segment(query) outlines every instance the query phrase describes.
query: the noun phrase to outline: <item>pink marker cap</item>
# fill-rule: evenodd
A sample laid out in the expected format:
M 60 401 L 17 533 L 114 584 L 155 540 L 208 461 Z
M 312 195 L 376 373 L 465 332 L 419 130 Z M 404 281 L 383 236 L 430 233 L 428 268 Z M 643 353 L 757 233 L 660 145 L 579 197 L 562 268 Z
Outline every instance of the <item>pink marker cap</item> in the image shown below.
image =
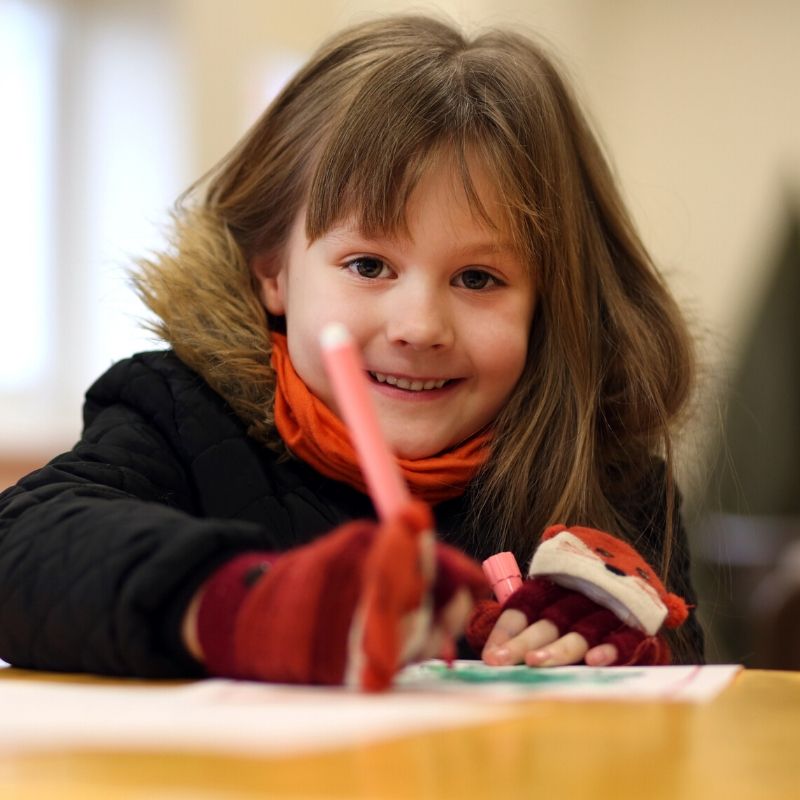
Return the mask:
M 482 565 L 484 573 L 497 599 L 501 603 L 518 588 L 522 585 L 522 579 L 520 569 L 512 552 L 502 552 L 486 559 Z

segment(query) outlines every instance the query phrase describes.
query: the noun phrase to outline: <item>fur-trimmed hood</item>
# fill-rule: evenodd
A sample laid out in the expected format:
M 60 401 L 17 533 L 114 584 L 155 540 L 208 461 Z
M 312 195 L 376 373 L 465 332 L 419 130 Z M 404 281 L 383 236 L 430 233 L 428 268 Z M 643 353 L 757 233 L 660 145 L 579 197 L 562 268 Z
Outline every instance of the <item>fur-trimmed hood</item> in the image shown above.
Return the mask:
M 158 318 L 147 327 L 172 347 L 180 359 L 195 371 L 226 400 L 247 427 L 249 435 L 274 450 L 284 450 L 283 445 L 275 429 L 273 412 L 275 377 L 270 363 L 271 349 L 266 311 L 257 295 L 249 268 L 241 250 L 223 222 L 205 209 L 183 209 L 176 215 L 171 247 L 166 251 L 139 262 L 132 275 L 134 287 L 145 304 Z

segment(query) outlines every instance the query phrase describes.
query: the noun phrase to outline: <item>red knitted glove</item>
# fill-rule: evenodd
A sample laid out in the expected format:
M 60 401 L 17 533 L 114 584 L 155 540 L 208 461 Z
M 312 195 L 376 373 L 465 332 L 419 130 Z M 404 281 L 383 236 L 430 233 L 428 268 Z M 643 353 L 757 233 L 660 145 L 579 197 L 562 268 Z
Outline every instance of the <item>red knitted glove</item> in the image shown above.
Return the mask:
M 545 618 L 555 625 L 560 637 L 571 631 L 580 634 L 591 648 L 601 644 L 613 644 L 618 650 L 617 665 L 654 665 L 670 663 L 670 651 L 664 639 L 657 635 L 662 626 L 677 627 L 686 619 L 688 612 L 685 602 L 674 594 L 668 593 L 654 572 L 633 547 L 609 534 L 591 529 L 558 525 L 547 529 L 530 565 L 528 580 L 501 605 L 493 601 L 479 603 L 469 621 L 466 633 L 469 643 L 477 652 L 481 651 L 501 612 L 513 608 L 523 611 L 529 624 Z
M 514 608 L 523 611 L 529 624 L 542 619 L 550 620 L 557 628 L 560 636 L 573 632 L 582 634 L 589 648 L 602 644 L 612 644 L 617 648 L 618 656 L 613 665 L 648 665 L 667 664 L 670 660 L 669 648 L 660 636 L 647 636 L 637 629 L 622 623 L 616 615 L 579 592 L 566 589 L 545 579 L 527 579 L 501 606 L 497 601 L 485 600 L 477 605 L 467 625 L 466 636 L 471 648 L 480 653 L 502 611 Z
M 418 657 L 439 625 L 445 637 L 458 634 L 461 626 L 448 630 L 447 610 L 460 590 L 471 600 L 487 590 L 480 566 L 462 554 L 433 540 L 433 522 L 428 506 L 414 502 L 393 520 L 382 524 L 362 520 L 346 524 L 310 544 L 282 554 L 250 553 L 237 557 L 220 568 L 205 586 L 198 612 L 198 637 L 210 674 L 279 682 L 323 684 L 356 683 L 369 690 L 385 689 L 403 663 Z

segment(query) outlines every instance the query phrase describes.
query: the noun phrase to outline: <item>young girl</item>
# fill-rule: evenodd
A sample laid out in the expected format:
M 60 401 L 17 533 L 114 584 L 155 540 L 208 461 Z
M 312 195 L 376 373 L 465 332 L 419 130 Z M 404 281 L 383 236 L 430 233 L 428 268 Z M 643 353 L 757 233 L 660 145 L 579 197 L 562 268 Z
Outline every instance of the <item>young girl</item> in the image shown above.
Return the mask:
M 328 41 L 295 77 L 231 154 L 177 211 L 174 249 L 142 265 L 135 282 L 171 351 L 140 354 L 113 366 L 87 393 L 82 439 L 73 447 L 0 497 L 0 657 L 20 667 L 162 677 L 207 673 L 299 682 L 340 683 L 366 659 L 375 686 L 386 685 L 402 662 L 442 652 L 462 631 L 483 588 L 475 561 L 507 549 L 527 565 L 548 525 L 586 525 L 606 531 L 639 549 L 642 577 L 662 582 L 693 606 L 688 554 L 673 477 L 671 428 L 686 405 L 693 374 L 690 342 L 679 312 L 634 231 L 597 142 L 554 65 L 535 43 L 513 33 L 489 32 L 470 41 L 444 23 L 421 17 L 400 17 L 359 25 Z M 573 587 L 541 603 L 542 577 L 530 577 L 503 607 L 484 605 L 470 623 L 472 645 L 492 664 L 653 663 L 702 661 L 703 638 L 693 612 L 682 628 L 659 635 L 658 655 L 624 644 L 636 627 L 625 618 L 588 625 L 606 611 Z M 378 527 L 321 362 L 317 333 L 330 320 L 345 322 L 362 350 L 381 424 L 418 502 Z M 429 549 L 421 532 L 433 526 L 440 544 Z

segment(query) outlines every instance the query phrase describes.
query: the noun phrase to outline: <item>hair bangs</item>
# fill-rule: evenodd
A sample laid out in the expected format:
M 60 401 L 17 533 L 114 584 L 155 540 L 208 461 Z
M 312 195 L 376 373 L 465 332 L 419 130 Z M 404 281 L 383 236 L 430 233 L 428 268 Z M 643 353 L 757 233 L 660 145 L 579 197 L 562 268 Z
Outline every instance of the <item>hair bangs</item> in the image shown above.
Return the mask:
M 388 148 L 371 162 L 363 159 L 343 158 L 341 153 L 326 153 L 320 158 L 308 196 L 306 216 L 306 232 L 311 242 L 345 220 L 351 222 L 366 235 L 394 235 L 407 232 L 406 211 L 410 197 L 425 172 L 432 167 L 436 160 L 435 152 L 430 148 L 419 147 L 415 152 L 391 152 Z M 374 151 L 380 146 L 376 143 Z
M 346 218 L 368 235 L 395 235 L 407 232 L 406 210 L 415 189 L 427 171 L 444 166 L 452 171 L 456 192 L 460 186 L 474 215 L 489 228 L 510 228 L 511 219 L 494 219 L 476 187 L 472 172 L 477 168 L 489 169 L 493 184 L 506 179 L 498 167 L 511 156 L 507 144 L 478 140 L 491 138 L 485 107 L 472 93 L 463 77 L 464 63 L 450 54 L 433 53 L 428 57 L 398 58 L 363 83 L 318 150 L 320 154 L 309 182 L 306 210 L 306 233 L 312 241 Z M 508 209 L 519 206 L 523 191 L 516 187 L 499 187 L 497 196 Z M 497 149 L 504 151 L 486 160 L 482 152 Z M 514 202 L 508 203 L 505 195 L 516 195 Z
M 502 144 L 484 137 L 473 129 L 470 133 L 446 131 L 410 151 L 385 148 L 372 163 L 362 159 L 334 157 L 329 151 L 320 158 L 308 197 L 306 224 L 306 234 L 312 241 L 345 220 L 354 225 L 366 236 L 395 236 L 408 234 L 407 210 L 414 191 L 427 172 L 443 167 L 450 170 L 454 192 L 461 191 L 476 219 L 489 229 L 502 232 L 530 268 L 534 266 L 533 254 L 538 251 L 535 234 L 537 213 L 532 214 L 529 201 L 518 181 L 507 169 L 507 157 Z M 494 192 L 492 211 L 476 185 L 475 169 L 486 171 Z M 344 163 L 352 165 L 343 171 Z M 380 141 L 374 147 L 380 149 Z

